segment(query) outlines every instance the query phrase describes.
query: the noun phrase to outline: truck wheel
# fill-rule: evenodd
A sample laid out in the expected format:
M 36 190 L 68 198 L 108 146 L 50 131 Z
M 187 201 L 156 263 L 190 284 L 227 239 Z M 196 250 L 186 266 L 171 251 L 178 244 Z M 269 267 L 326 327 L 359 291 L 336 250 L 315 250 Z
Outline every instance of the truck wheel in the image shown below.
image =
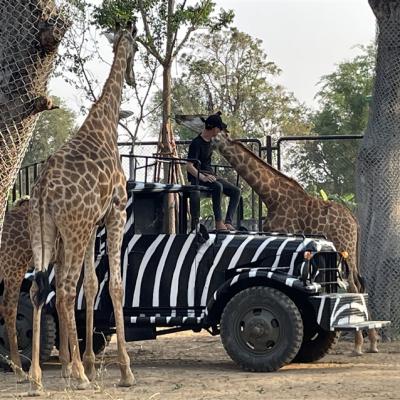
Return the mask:
M 33 309 L 29 294 L 30 293 L 21 293 L 18 306 L 18 310 L 16 324 L 17 330 L 18 344 L 22 365 L 24 369 L 29 368 L 32 357 L 32 337 Z M 56 324 L 53 316 L 42 310 L 40 342 L 40 361 L 43 362 L 48 360 L 55 344 L 56 336 Z M 8 337 L 4 321 L 4 319 L 0 319 L 0 354 L 5 355 L 9 360 L 9 346 Z M 5 365 L 8 363 L 4 360 L 0 358 L 0 364 Z
M 281 291 L 268 287 L 252 287 L 239 292 L 229 301 L 224 310 L 221 319 L 221 340 L 229 356 L 244 369 L 249 371 L 272 372 L 291 362 L 299 350 L 303 339 L 303 324 L 300 312 L 292 300 Z
M 340 334 L 339 332 L 334 332 L 322 330 L 322 329 L 318 327 L 309 334 L 304 334 L 304 339 L 301 345 L 300 349 L 298 353 L 293 360 L 293 362 L 303 363 L 307 363 L 314 362 L 319 360 L 329 353 L 332 348 L 337 344 Z

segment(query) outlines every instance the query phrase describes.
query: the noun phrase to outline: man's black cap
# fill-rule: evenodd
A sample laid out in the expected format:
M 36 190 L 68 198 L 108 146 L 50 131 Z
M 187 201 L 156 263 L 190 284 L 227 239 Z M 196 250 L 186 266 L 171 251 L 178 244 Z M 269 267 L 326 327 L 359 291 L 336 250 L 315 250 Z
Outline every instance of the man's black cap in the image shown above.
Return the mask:
M 222 114 L 220 111 L 215 114 L 208 116 L 206 120 L 205 118 L 204 124 L 205 122 L 206 129 L 211 129 L 215 127 L 216 127 L 222 130 L 227 130 L 227 125 L 222 121 L 221 114 Z

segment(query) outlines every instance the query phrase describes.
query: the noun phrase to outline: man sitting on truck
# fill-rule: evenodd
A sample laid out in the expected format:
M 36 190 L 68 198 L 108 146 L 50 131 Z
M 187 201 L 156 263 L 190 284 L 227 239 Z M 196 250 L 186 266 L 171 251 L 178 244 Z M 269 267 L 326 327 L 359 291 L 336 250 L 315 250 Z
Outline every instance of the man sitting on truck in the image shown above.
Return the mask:
M 188 158 L 198 160 L 201 165 L 196 165 L 191 162 L 187 162 L 188 181 L 192 184 L 199 184 L 207 187 L 211 189 L 213 209 L 216 230 L 220 231 L 235 230 L 232 224 L 234 215 L 238 205 L 240 197 L 240 189 L 214 173 L 211 163 L 212 152 L 211 141 L 220 132 L 227 129 L 227 125 L 222 120 L 220 113 L 209 116 L 205 121 L 205 126 L 201 134 L 192 140 L 189 146 L 188 154 Z M 225 219 L 223 221 L 221 207 L 222 193 L 229 197 L 229 203 Z

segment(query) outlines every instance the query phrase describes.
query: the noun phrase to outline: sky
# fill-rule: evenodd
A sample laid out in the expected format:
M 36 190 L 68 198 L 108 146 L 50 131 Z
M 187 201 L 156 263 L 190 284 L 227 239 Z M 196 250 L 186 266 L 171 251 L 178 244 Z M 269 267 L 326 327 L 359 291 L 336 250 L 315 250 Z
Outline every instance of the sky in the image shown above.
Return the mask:
M 350 59 L 360 52 L 355 46 L 360 44 L 366 45 L 375 39 L 375 18 L 367 0 L 216 0 L 217 5 L 225 9 L 233 9 L 235 13 L 234 25 L 240 30 L 262 40 L 265 51 L 270 60 L 283 70 L 279 81 L 300 100 L 311 106 L 315 106 L 314 96 L 318 90 L 317 84 L 322 76 L 331 73 L 339 62 Z
M 310 107 L 316 108 L 317 104 L 314 98 L 318 90 L 318 83 L 322 76 L 333 72 L 336 64 L 352 58 L 361 51 L 355 46 L 369 44 L 375 37 L 375 18 L 368 4 L 368 0 L 214 0 L 218 8 L 233 9 L 235 13 L 235 19 L 233 25 L 242 31 L 262 40 L 264 49 L 270 61 L 275 62 L 282 72 L 277 82 L 294 94 L 296 98 Z M 58 78 L 51 81 L 50 86 L 50 93 L 62 97 L 70 108 L 78 110 L 81 103 L 78 93 Z M 93 73 L 99 77 L 100 83 L 99 92 L 108 75 L 109 65 L 105 64 L 93 66 Z M 110 63 L 112 55 L 104 38 L 105 57 Z

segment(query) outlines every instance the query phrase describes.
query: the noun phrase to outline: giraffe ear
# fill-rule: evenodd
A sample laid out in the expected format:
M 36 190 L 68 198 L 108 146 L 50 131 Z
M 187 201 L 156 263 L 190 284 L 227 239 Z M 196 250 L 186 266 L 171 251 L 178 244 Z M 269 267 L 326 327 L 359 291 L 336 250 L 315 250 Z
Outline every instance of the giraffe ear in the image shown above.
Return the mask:
M 121 29 L 121 25 L 120 22 L 116 21 L 115 24 L 115 32 L 117 32 Z
M 111 44 L 115 43 L 114 42 L 115 36 L 115 34 L 111 32 L 104 32 L 104 35 Z
M 127 23 L 127 29 L 130 33 L 131 31 L 132 36 L 135 37 L 137 33 L 137 29 L 135 21 L 135 19 L 131 20 L 130 19 Z

